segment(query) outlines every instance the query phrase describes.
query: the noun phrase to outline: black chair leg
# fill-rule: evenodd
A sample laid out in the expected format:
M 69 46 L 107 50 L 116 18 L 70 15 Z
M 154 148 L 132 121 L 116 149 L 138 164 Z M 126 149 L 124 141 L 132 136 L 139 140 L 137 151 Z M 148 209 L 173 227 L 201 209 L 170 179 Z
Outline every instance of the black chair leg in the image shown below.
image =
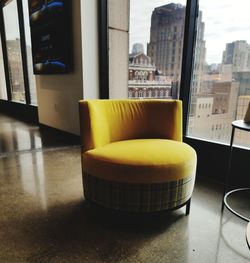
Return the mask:
M 190 198 L 187 203 L 186 206 L 186 216 L 189 215 L 190 211 L 191 199 L 192 198 Z

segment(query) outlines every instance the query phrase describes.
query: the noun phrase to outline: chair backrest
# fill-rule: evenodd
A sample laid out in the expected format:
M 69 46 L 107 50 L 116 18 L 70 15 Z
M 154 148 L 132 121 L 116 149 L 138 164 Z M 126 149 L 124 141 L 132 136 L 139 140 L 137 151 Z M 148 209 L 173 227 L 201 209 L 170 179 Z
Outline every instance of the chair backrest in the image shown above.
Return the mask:
M 131 139 L 160 138 L 182 141 L 182 102 L 178 100 L 83 100 L 79 102 L 80 123 L 81 131 L 81 139 L 83 151 L 96 148 L 112 142 Z

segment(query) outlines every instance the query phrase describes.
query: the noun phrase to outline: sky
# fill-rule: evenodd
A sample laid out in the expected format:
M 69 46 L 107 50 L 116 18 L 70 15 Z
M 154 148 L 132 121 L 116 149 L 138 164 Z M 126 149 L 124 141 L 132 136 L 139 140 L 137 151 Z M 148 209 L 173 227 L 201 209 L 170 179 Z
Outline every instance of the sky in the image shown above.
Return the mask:
M 202 21 L 205 22 L 205 32 L 204 39 L 206 42 L 206 62 L 210 64 L 215 63 L 221 63 L 223 50 L 225 50 L 226 43 L 232 42 L 238 40 L 246 40 L 250 45 L 250 17 L 249 13 L 250 7 L 250 0 L 200 0 L 199 6 L 202 13 Z M 146 52 L 146 43 L 149 42 L 150 32 L 151 14 L 155 7 L 161 6 L 170 3 L 179 3 L 185 5 L 186 1 L 184 0 L 172 0 L 130 0 L 130 52 L 133 43 L 143 43 L 145 52 Z
M 7 5 L 3 8 L 3 12 L 6 30 L 6 36 L 7 40 L 13 40 L 20 37 L 18 22 L 18 18 L 16 1 L 12 1 Z M 28 0 L 22 0 L 24 17 L 25 28 L 26 44 L 31 45 L 30 29 L 29 24 L 28 4 Z
M 250 17 L 249 13 L 250 7 L 250 0 L 199 0 L 200 9 L 202 12 L 203 22 L 205 22 L 205 34 L 204 38 L 206 42 L 206 62 L 210 64 L 215 63 L 221 63 L 222 53 L 227 43 L 238 40 L 246 40 L 250 45 Z M 161 6 L 173 2 L 185 5 L 187 0 L 130 0 L 130 53 L 133 43 L 143 43 L 145 52 L 146 52 L 146 43 L 149 42 L 150 32 L 151 14 L 155 7 Z M 16 2 L 12 1 L 8 6 L 4 8 L 4 17 L 8 30 L 7 39 L 14 39 L 19 37 L 18 22 L 16 8 Z M 24 12 L 25 24 L 25 30 L 27 41 L 30 45 L 30 36 L 28 14 L 28 0 L 22 0 Z

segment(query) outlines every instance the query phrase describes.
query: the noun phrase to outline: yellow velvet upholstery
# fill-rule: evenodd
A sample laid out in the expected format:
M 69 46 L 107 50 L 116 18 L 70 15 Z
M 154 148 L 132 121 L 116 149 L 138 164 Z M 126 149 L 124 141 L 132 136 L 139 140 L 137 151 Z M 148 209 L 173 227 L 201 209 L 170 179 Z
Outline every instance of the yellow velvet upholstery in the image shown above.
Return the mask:
M 126 211 L 139 211 L 149 212 L 178 207 L 186 203 L 191 197 L 194 184 L 196 168 L 196 153 L 190 146 L 182 142 L 182 103 L 178 100 L 88 100 L 79 102 L 82 151 L 82 161 L 83 181 L 85 197 L 104 206 Z
M 112 142 L 133 139 L 158 138 L 182 141 L 182 105 L 181 101 L 173 100 L 89 100 L 87 101 L 80 101 L 80 114 L 81 134 L 83 151 L 100 147 Z
M 138 139 L 136 140 L 127 140 L 111 143 L 101 147 L 88 151 L 83 155 L 84 171 L 87 173 L 97 177 L 112 181 L 131 183 L 155 183 L 168 182 L 177 180 L 194 175 L 196 164 L 196 153 L 191 147 L 186 144 L 177 141 L 162 139 Z

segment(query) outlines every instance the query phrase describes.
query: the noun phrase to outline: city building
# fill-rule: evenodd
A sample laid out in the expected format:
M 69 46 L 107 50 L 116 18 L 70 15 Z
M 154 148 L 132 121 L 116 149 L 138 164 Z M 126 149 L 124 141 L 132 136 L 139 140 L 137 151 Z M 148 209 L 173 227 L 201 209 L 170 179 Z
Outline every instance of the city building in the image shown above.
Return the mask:
M 171 3 L 166 5 L 155 8 L 151 17 L 150 38 L 150 42 L 148 43 L 147 54 L 151 57 L 157 68 L 165 75 L 170 78 L 172 82 L 177 83 L 175 86 L 179 89 L 182 61 L 182 52 L 184 36 L 185 10 L 186 10 L 185 6 L 178 4 Z M 205 25 L 202 21 L 202 14 L 200 11 L 197 23 L 197 35 L 194 64 L 194 71 L 192 81 L 192 90 L 196 93 L 200 93 L 202 79 L 205 63 L 205 52 L 204 29 Z M 179 92 L 176 91 L 177 97 Z
M 233 78 L 233 73 L 232 64 L 221 64 L 220 66 L 219 79 L 222 81 L 231 81 Z
M 12 92 L 13 100 L 18 101 L 25 102 L 25 98 L 24 83 L 22 65 L 21 53 L 20 44 L 20 39 L 15 39 L 17 40 L 8 40 L 7 43 L 8 58 L 9 68 L 9 76 L 12 89 Z
M 8 56 L 9 70 L 10 84 L 12 88 L 12 92 L 13 100 L 18 101 L 25 102 L 24 78 L 23 73 L 23 68 L 21 54 L 20 39 L 15 39 L 17 40 L 8 40 L 7 43 Z M 36 87 L 35 78 L 33 74 L 32 52 L 31 47 L 32 46 L 26 45 L 27 65 L 29 76 L 28 74 L 30 89 L 30 94 L 32 102 L 32 104 L 37 104 L 37 100 Z
M 236 120 L 240 120 L 244 119 L 246 113 L 250 102 L 250 95 L 243 95 L 238 97 L 237 108 Z M 240 130 L 237 129 L 235 132 L 235 144 L 245 147 L 250 147 L 250 133 Z
M 157 70 L 155 66 L 152 62 L 150 57 L 141 52 L 137 53 L 133 53 L 129 55 L 128 81 L 128 98 L 171 98 L 171 82 L 167 80 L 166 76 L 164 76 Z M 134 46 L 132 50 L 135 50 Z
M 152 14 L 151 18 L 150 37 L 150 41 L 148 44 L 147 53 L 152 59 L 158 69 L 165 75 L 171 77 L 173 81 L 179 81 L 180 77 L 182 56 L 182 52 L 184 31 L 185 10 L 185 6 L 179 4 L 175 4 L 171 3 L 171 4 L 166 5 L 155 8 Z
M 192 96 L 196 96 L 196 94 L 200 94 L 203 92 L 202 87 L 203 82 L 206 68 L 205 62 L 206 50 L 204 36 L 205 24 L 202 20 L 202 12 L 200 11 L 198 16 L 197 23 L 197 29 L 196 42 L 196 46 L 194 50 L 194 56 L 192 80 L 191 84 Z
M 243 117 L 238 114 L 239 109 L 237 108 L 246 100 L 240 99 L 241 96 L 246 95 L 250 95 L 249 57 L 249 46 L 246 41 L 235 41 L 231 43 L 227 43 L 226 49 L 223 53 L 222 59 L 222 63 L 219 65 L 214 64 L 206 67 L 206 69 L 199 81 L 200 88 L 197 94 L 193 88 L 193 91 L 191 101 L 189 124 L 189 135 L 222 142 L 228 142 L 231 134 L 231 122 L 236 119 Z M 205 104 L 201 101 L 211 99 L 212 97 L 212 110 L 201 118 L 199 106 Z M 248 139 L 244 132 L 237 131 L 237 142 L 243 145 L 248 145 L 247 139 Z M 240 135 L 243 139 L 239 139 Z M 246 140 L 244 143 L 244 137 Z
M 222 65 L 226 65 L 231 64 L 232 66 L 232 70 L 233 74 L 235 72 L 250 71 L 250 45 L 244 40 L 239 40 L 226 44 L 226 48 L 223 52 L 222 63 Z
M 232 77 L 234 80 L 239 82 L 239 96 L 241 96 L 250 95 L 250 71 L 246 72 L 237 72 L 233 73 L 233 77 Z
M 233 82 L 224 82 L 219 81 L 215 82 L 212 82 L 212 85 L 210 94 L 197 96 L 194 98 L 196 99 L 192 106 L 194 107 L 193 114 L 190 114 L 189 121 L 189 131 L 188 131 L 191 136 L 196 136 L 200 138 L 205 138 L 209 140 L 213 140 L 223 142 L 228 142 L 230 138 L 231 132 L 231 122 L 235 120 L 237 99 L 238 97 L 239 83 L 235 81 Z

